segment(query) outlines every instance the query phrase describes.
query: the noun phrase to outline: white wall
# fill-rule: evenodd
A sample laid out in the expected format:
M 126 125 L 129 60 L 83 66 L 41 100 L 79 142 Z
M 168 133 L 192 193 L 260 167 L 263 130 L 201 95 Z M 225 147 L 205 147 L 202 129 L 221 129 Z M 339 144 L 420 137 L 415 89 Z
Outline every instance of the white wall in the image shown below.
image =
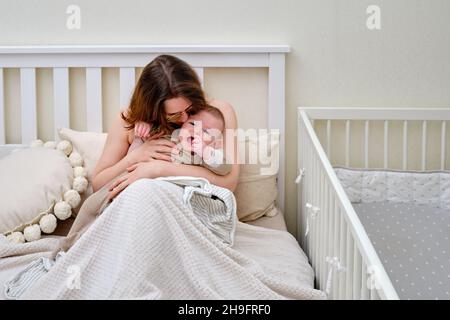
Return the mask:
M 39 44 L 263 44 L 290 44 L 292 51 L 287 58 L 286 127 L 287 177 L 294 177 L 296 173 L 296 107 L 303 105 L 316 106 L 406 106 L 450 107 L 450 0 L 285 0 L 272 1 L 250 0 L 230 0 L 222 1 L 190 0 L 155 1 L 141 0 L 113 1 L 107 0 L 36 1 L 1 0 L 0 5 L 0 45 Z M 286 219 L 291 232 L 295 233 L 296 193 L 292 179 L 287 179 Z M 369 31 L 366 27 L 366 7 L 374 3 L 381 7 L 382 29 L 378 31 Z M 82 30 L 66 30 L 66 7 L 70 4 L 80 5 L 82 16 Z M 239 93 L 213 89 L 218 94 L 227 92 L 235 99 L 239 99 Z

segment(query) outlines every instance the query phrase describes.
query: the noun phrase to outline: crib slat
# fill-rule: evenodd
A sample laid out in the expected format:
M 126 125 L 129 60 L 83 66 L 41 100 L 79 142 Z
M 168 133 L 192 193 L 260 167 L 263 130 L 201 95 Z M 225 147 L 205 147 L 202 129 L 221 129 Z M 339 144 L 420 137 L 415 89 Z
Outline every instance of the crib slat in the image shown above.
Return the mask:
M 351 166 L 350 165 L 350 128 L 350 120 L 346 120 L 346 158 L 345 162 L 347 167 Z
M 69 97 L 69 69 L 67 68 L 58 67 L 53 69 L 53 83 L 54 113 L 54 120 L 55 140 L 58 140 L 58 129 L 63 127 L 68 128 L 70 127 Z
M 320 237 L 318 219 L 320 219 L 320 210 L 316 217 L 312 221 L 312 228 L 313 232 L 312 236 L 314 243 L 314 261 L 315 259 L 316 270 L 320 270 L 320 256 L 319 247 L 320 249 L 319 238 Z M 314 190 L 315 194 L 314 201 L 314 205 L 321 209 L 320 194 L 320 182 L 319 184 L 321 174 L 320 173 L 320 166 L 318 157 L 315 154 L 315 159 L 314 163 L 315 169 L 315 177 L 314 182 L 315 188 Z
M 346 235 L 347 231 L 345 219 L 343 215 L 343 209 L 340 213 L 340 229 L 339 234 L 340 232 L 339 243 L 340 246 L 339 251 L 339 259 L 341 263 L 344 267 L 346 267 L 345 262 L 346 264 Z M 347 275 L 346 271 L 339 273 L 338 278 L 339 276 L 339 299 L 345 299 L 346 284 L 345 280 L 346 280 Z
M 122 67 L 124 68 L 120 68 L 119 72 L 120 90 L 120 106 L 121 110 L 128 108 L 135 84 L 135 68 L 133 67 Z
M 408 121 L 405 120 L 403 123 L 403 170 L 407 170 L 408 152 Z
M 389 156 L 388 152 L 389 142 L 388 138 L 389 136 L 389 122 L 390 121 L 386 120 L 384 122 L 384 168 L 387 169 L 388 167 L 388 162 Z
M 101 68 L 95 67 L 86 68 L 86 97 L 87 101 L 86 105 L 87 109 L 86 111 L 87 121 L 87 130 L 95 132 L 102 132 L 102 89 Z
M 313 152 L 310 140 L 308 138 L 307 145 L 307 152 L 308 152 L 306 157 L 307 161 L 305 168 L 307 168 L 306 181 L 306 198 L 305 204 L 307 203 L 306 202 L 311 202 L 312 182 L 313 184 L 312 177 L 313 172 L 312 169 L 312 154 Z M 305 235 L 306 251 L 308 253 L 308 257 L 311 261 L 311 249 L 310 240 L 309 236 L 306 236 L 304 232 L 303 235 Z M 305 233 L 308 220 L 308 214 L 309 214 L 307 209 L 305 205 L 304 207 L 304 213 Z M 307 132 L 304 133 L 307 134 Z
M 304 193 L 304 187 L 300 186 L 297 187 L 298 195 L 298 199 L 300 199 L 300 203 L 297 203 L 298 210 L 297 217 L 297 238 L 299 241 L 301 247 L 304 248 L 304 241 L 302 233 L 303 233 L 302 229 L 303 221 L 303 206 L 305 202 Z M 298 168 L 304 168 L 304 156 L 305 148 L 304 144 L 305 138 L 303 131 L 303 125 L 301 120 L 299 117 L 298 122 L 299 133 L 301 135 L 297 141 L 298 143 Z M 304 178 L 303 180 L 303 186 L 304 184 Z
M 320 221 L 320 242 L 319 263 L 320 267 L 319 274 L 320 284 L 322 285 L 324 281 L 324 271 L 326 251 L 325 235 L 326 229 L 325 231 L 326 215 L 326 196 L 327 198 L 326 192 L 327 188 L 325 174 L 322 172 L 321 177 L 321 209 L 319 223 Z
M 202 85 L 203 87 L 204 83 L 204 68 L 199 68 L 198 67 L 194 68 L 194 69 L 197 74 Z
M 355 243 L 354 241 L 354 245 L 353 274 L 353 300 L 359 300 L 360 298 L 361 290 L 360 292 L 361 284 L 361 256 L 357 247 L 356 241 Z
M 423 121 L 422 124 L 422 171 L 425 171 L 426 169 L 426 154 L 427 132 L 427 121 Z
M 444 120 L 441 125 L 441 170 L 445 170 L 446 166 L 446 125 L 446 121 Z
M 21 107 L 22 143 L 26 145 L 37 138 L 37 125 L 36 94 L 36 68 L 21 68 L 20 71 L 21 99 Z
M 346 294 L 345 298 L 348 300 L 352 300 L 352 291 L 353 269 L 353 264 L 354 250 L 353 239 L 350 230 L 347 224 L 346 241 L 346 263 L 345 268 L 346 266 Z
M 326 125 L 326 134 L 327 144 L 326 151 L 328 158 L 330 158 L 331 146 L 331 120 L 327 120 Z
M 370 300 L 379 300 L 378 293 L 377 295 L 377 290 L 375 288 L 371 288 L 373 289 L 370 289 Z
M 329 235 L 330 231 L 329 227 L 330 225 L 330 195 L 331 193 L 329 184 L 326 181 L 325 198 L 325 203 L 323 215 L 324 223 L 324 240 L 323 238 L 324 247 L 322 261 L 323 266 L 322 275 L 322 285 L 321 290 L 325 290 L 326 283 L 327 279 L 327 272 L 326 257 L 330 255 Z
M 4 144 L 6 143 L 5 132 L 5 116 L 4 97 L 4 83 L 3 72 L 3 68 L 0 68 L 0 145 Z
M 309 224 L 309 239 L 311 239 L 312 259 L 312 265 L 314 269 L 317 269 L 317 243 L 316 238 L 317 234 L 316 229 L 316 219 L 313 219 L 310 215 Z M 317 187 L 317 162 L 316 155 L 314 152 L 313 157 L 313 162 L 312 160 L 313 169 L 313 182 L 314 180 L 312 187 L 312 205 L 315 206 L 317 205 L 317 194 L 318 196 Z
M 319 160 L 318 163 L 319 173 L 318 188 L 319 196 L 318 203 L 318 207 L 321 209 L 317 217 L 317 232 L 316 230 L 317 236 L 316 238 L 318 242 L 318 258 L 317 265 L 318 263 L 317 275 L 319 279 L 320 284 L 320 275 L 322 271 L 323 267 L 323 249 L 324 245 L 323 240 L 323 219 L 322 214 L 323 216 L 324 202 L 324 183 L 325 181 L 323 169 Z
M 328 255 L 331 259 L 332 258 L 334 253 L 334 236 L 335 216 L 335 205 L 334 207 L 335 199 L 335 195 L 332 189 L 330 192 L 330 200 L 329 215 L 328 236 Z M 334 292 L 335 291 L 331 289 L 330 294 L 332 298 L 335 297 Z M 331 266 L 327 265 L 327 272 L 329 267 Z M 333 282 L 331 285 L 332 285 L 333 288 Z
M 300 234 L 303 240 L 303 248 L 307 253 L 307 244 L 305 235 L 304 235 L 306 227 L 306 214 L 305 205 L 308 200 L 307 196 L 308 180 L 309 173 L 307 171 L 303 179 L 302 196 L 302 210 L 301 215 L 302 219 L 301 224 L 301 234 Z M 305 138 L 301 140 L 303 140 L 303 148 L 304 152 L 302 154 L 303 161 L 303 165 L 302 168 L 308 168 L 308 161 L 307 152 L 309 152 L 308 143 L 306 137 L 307 133 L 305 127 L 302 122 L 302 129 L 303 135 Z
M 320 240 L 320 219 L 322 208 L 322 200 L 321 185 L 320 183 L 322 175 L 320 162 L 318 156 L 315 161 L 316 169 L 316 200 L 315 204 L 320 210 L 316 216 L 314 223 L 314 236 L 316 256 L 316 270 L 320 273 L 321 266 L 320 261 L 320 249 L 321 245 Z
M 334 233 L 334 248 L 332 257 L 336 256 L 337 257 L 339 258 L 339 235 L 340 221 L 341 215 L 339 206 L 336 199 L 335 198 L 334 207 L 334 213 L 335 219 L 333 235 Z M 338 299 L 339 297 L 339 286 L 340 281 L 338 272 L 334 271 L 333 281 L 332 285 L 333 295 L 333 299 Z
M 369 294 L 367 286 L 367 269 L 366 265 L 364 261 L 362 261 L 361 268 L 361 300 L 366 300 L 369 298 Z
M 365 122 L 365 158 L 365 168 L 369 168 L 369 122 L 367 119 Z

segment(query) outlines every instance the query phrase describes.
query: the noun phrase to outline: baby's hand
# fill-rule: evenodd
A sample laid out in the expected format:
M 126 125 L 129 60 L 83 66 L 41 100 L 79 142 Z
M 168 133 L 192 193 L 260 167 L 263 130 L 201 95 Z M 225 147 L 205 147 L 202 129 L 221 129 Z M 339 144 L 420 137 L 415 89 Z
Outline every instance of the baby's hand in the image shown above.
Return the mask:
M 148 123 L 144 122 L 137 122 L 135 125 L 135 137 L 142 138 L 146 138 L 149 136 L 150 130 L 150 126 Z

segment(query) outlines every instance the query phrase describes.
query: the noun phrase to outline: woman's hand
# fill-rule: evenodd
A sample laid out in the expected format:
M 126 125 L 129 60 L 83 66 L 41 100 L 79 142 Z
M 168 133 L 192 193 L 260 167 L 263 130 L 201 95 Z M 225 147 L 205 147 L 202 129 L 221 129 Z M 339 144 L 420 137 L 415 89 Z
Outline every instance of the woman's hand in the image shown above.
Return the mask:
M 127 168 L 128 173 L 123 176 L 119 178 L 110 186 L 109 191 L 108 201 L 110 201 L 114 198 L 129 185 L 134 182 L 140 179 L 145 178 L 155 178 L 160 176 L 161 169 L 165 162 L 164 161 L 152 160 L 151 159 L 148 161 L 137 163 Z
M 154 159 L 167 161 L 171 161 L 171 153 L 174 147 L 175 147 L 175 143 L 166 139 L 160 138 L 161 139 L 148 140 L 131 152 L 129 156 L 132 160 L 132 164 L 149 161 L 149 160 Z

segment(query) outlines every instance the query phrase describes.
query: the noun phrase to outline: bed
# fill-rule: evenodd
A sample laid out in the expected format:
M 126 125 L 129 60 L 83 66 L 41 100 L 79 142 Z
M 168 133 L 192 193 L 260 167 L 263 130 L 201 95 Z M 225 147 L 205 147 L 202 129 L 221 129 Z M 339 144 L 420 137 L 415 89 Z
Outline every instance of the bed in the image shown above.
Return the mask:
M 90 134 L 99 134 L 103 131 L 102 94 L 102 68 L 117 68 L 119 73 L 119 95 L 120 105 L 126 105 L 136 79 L 136 68 L 142 67 L 159 54 L 164 53 L 176 55 L 192 65 L 203 82 L 206 68 L 268 68 L 267 128 L 279 130 L 279 169 L 275 178 L 277 185 L 276 213 L 245 223 L 239 222 L 236 233 L 237 245 L 240 249 L 238 254 L 218 245 L 231 259 L 256 259 L 246 263 L 258 261 L 257 274 L 271 271 L 283 283 L 279 293 L 276 289 L 262 288 L 261 295 L 237 296 L 251 298 L 297 298 L 301 297 L 324 298 L 324 293 L 313 288 L 313 274 L 301 248 L 293 236 L 288 233 L 284 218 L 284 109 L 284 65 L 285 53 L 289 52 L 289 46 L 154 46 L 150 45 L 136 46 L 103 46 L 22 46 L 0 47 L 0 158 L 5 157 L 15 151 L 28 148 L 30 144 L 38 138 L 38 125 L 39 111 L 37 107 L 38 78 L 37 73 L 38 68 L 51 68 L 54 94 L 46 99 L 53 100 L 54 140 L 60 140 L 58 128 L 71 128 L 70 68 L 83 68 L 86 76 L 85 93 L 86 131 Z M 26 250 L 11 261 L 20 248 L 1 247 L 3 259 L 0 278 L 3 283 L 19 270 L 38 257 L 40 252 L 47 253 L 53 242 L 66 235 L 73 222 L 71 218 L 59 223 L 55 232 L 29 244 Z M 21 123 L 20 135 L 21 143 L 8 144 L 6 116 L 6 70 L 11 68 L 19 68 Z M 175 292 L 173 296 L 160 292 L 150 283 L 148 287 L 152 294 L 146 295 L 142 288 L 135 289 L 146 298 L 235 297 L 230 293 L 223 294 L 216 282 L 217 293 L 207 283 L 203 291 L 179 296 L 184 289 Z M 92 298 L 105 297 L 93 288 L 84 295 L 71 295 L 75 291 L 67 291 L 62 282 L 58 284 L 61 291 L 57 296 L 50 284 L 47 288 L 41 281 L 39 290 L 29 294 L 27 298 L 37 298 L 48 289 L 48 295 L 42 297 L 69 298 Z M 114 224 L 102 215 L 79 241 L 89 248 L 99 242 L 91 230 L 102 232 Z M 277 263 L 264 255 L 264 251 L 254 245 L 258 242 L 266 243 L 280 259 Z M 127 297 L 136 298 L 131 291 L 124 290 L 120 294 L 116 289 L 109 297 L 123 298 Z M 92 284 L 100 277 L 93 269 L 84 274 L 92 276 Z M 302 284 L 301 290 L 289 287 L 289 282 Z M 128 283 L 137 281 L 136 286 L 141 285 L 136 277 L 129 279 Z M 66 270 L 62 270 L 54 278 L 63 277 Z M 283 270 L 282 260 L 287 258 L 285 267 L 290 270 Z M 170 274 L 161 273 L 163 277 L 167 276 L 171 282 Z M 152 185 L 152 181 L 143 181 L 148 186 Z M 123 248 L 123 243 L 116 243 L 117 247 Z M 117 278 L 122 282 L 126 274 Z M 77 241 L 77 248 L 84 245 Z M 270 233 L 268 238 L 264 236 L 266 231 Z M 117 266 L 105 272 L 121 268 Z M 201 239 L 205 246 L 211 246 Z M 158 201 L 165 197 L 162 193 Z
M 449 264 L 450 209 L 448 202 L 450 191 L 448 182 L 449 172 L 447 123 L 450 118 L 450 110 L 443 108 L 305 108 L 298 109 L 299 133 L 299 220 L 298 231 L 302 238 L 301 242 L 315 270 L 317 287 L 324 289 L 329 286 L 331 299 L 449 299 Z M 332 281 L 327 281 L 327 275 L 334 274 Z

